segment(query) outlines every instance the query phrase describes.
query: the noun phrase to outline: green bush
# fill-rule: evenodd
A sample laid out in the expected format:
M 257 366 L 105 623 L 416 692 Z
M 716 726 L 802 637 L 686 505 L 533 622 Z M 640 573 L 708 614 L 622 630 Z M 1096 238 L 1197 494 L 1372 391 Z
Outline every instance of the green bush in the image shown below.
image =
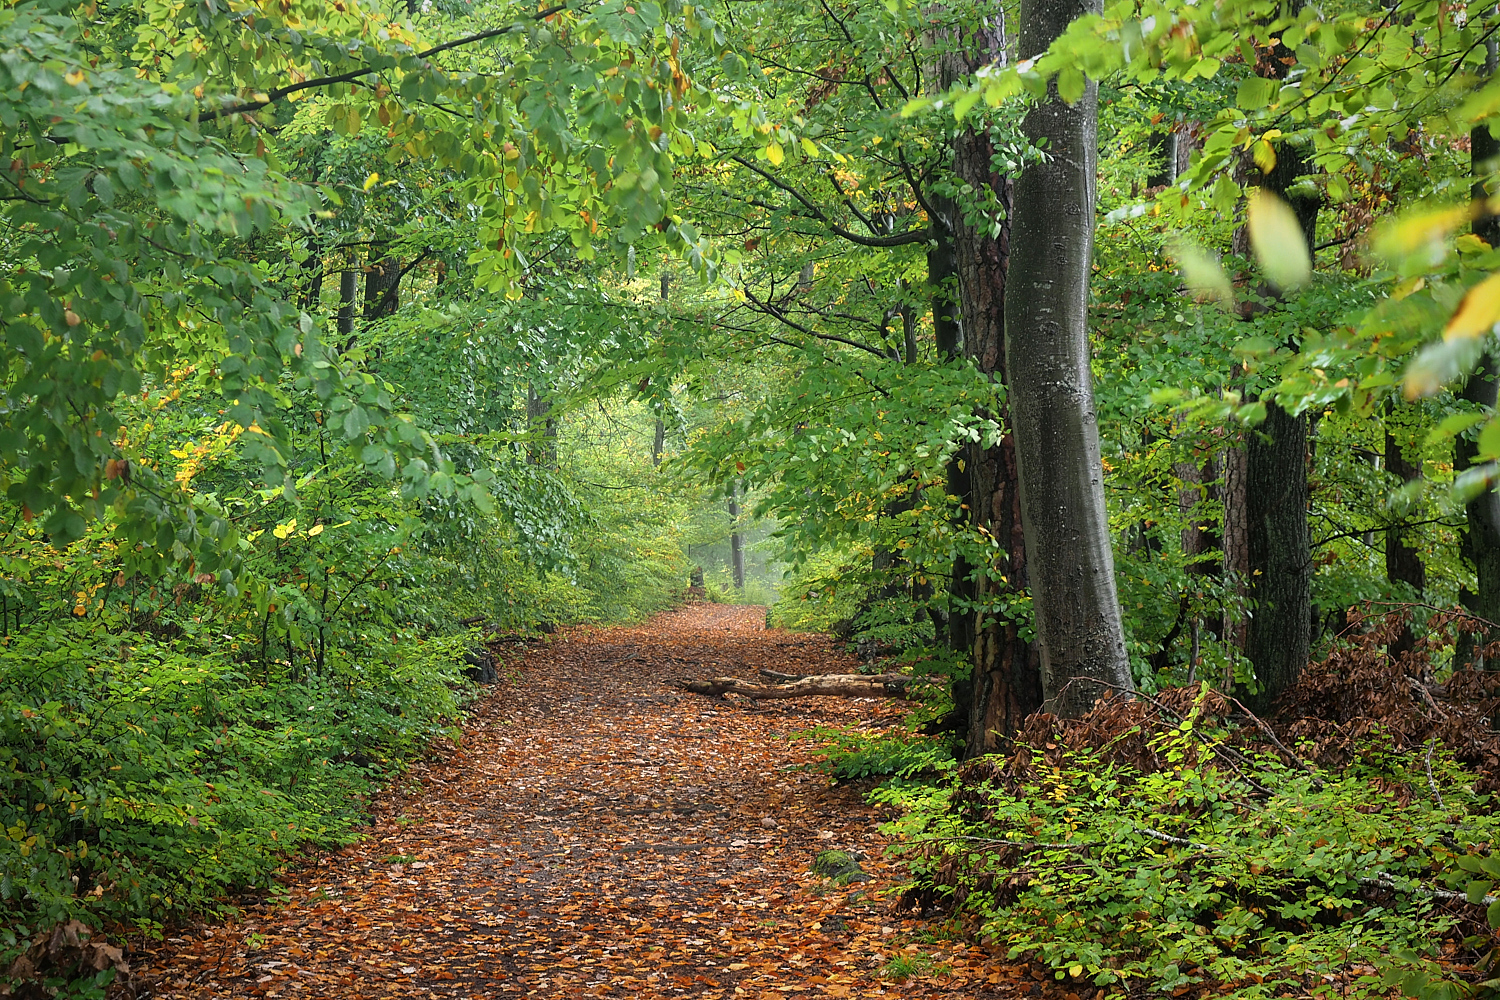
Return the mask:
M 1229 731 L 1201 716 L 1202 697 L 1184 722 L 1151 730 L 1137 726 L 1115 740 L 1141 739 L 1164 767 L 1140 767 L 1109 745 L 1097 750 L 1053 742 L 974 762 L 945 785 L 884 785 L 872 797 L 905 810 L 889 831 L 900 834 L 915 877 L 908 899 L 929 902 L 944 898 L 979 917 L 981 936 L 1016 958 L 1031 956 L 1064 977 L 1085 978 L 1120 995 L 1145 991 L 1167 994 L 1198 984 L 1233 984 L 1239 997 L 1316 994 L 1380 996 L 1396 983 L 1427 997 L 1462 996 L 1469 989 L 1436 963 L 1440 944 L 1484 931 L 1484 909 L 1455 904 L 1450 887 L 1500 833 L 1491 798 L 1472 792 L 1473 778 L 1439 752 L 1428 761 L 1420 752 L 1399 751 L 1377 733 L 1341 771 L 1304 766 L 1276 753 L 1228 750 Z
M 256 682 L 210 642 L 187 636 L 165 642 L 138 631 L 110 632 L 82 618 L 7 637 L 0 649 L 0 921 L 8 929 L 0 951 L 0 968 L 8 965 L 34 931 L 76 918 L 89 925 L 149 929 L 172 917 L 214 911 L 226 890 L 266 885 L 282 859 L 302 846 L 347 842 L 365 819 L 364 804 L 376 781 L 447 729 L 458 708 L 454 643 L 416 643 L 400 658 L 333 665 L 325 673 L 293 681 Z
M 869 734 L 822 727 L 816 727 L 796 734 L 796 738 L 819 741 L 822 745 L 813 752 L 820 758 L 816 768 L 836 780 L 854 780 L 872 777 L 888 777 L 902 779 L 921 777 L 932 778 L 956 767 L 953 742 L 944 738 L 915 736 L 908 734 Z

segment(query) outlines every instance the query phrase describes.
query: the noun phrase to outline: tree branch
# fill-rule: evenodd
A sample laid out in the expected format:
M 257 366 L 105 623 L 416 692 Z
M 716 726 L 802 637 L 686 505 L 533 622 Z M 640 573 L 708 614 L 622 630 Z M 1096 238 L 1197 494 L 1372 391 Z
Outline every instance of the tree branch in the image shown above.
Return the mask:
M 803 205 L 814 218 L 821 222 L 834 234 L 857 245 L 876 248 L 885 248 L 925 242 L 929 239 L 929 230 L 925 227 L 904 232 L 887 237 L 865 237 L 851 231 L 831 221 L 821 209 L 795 188 L 781 181 L 773 175 L 740 156 L 731 156 L 733 161 L 756 173 L 771 184 L 794 198 Z
M 345 73 L 315 78 L 268 91 L 266 100 L 246 102 L 214 111 L 205 112 L 200 115 L 200 120 L 213 120 L 230 115 L 260 110 L 289 96 L 300 91 L 353 81 L 376 72 L 374 68 L 367 67 Z M 424 59 L 441 52 L 519 31 L 529 23 L 544 19 L 566 9 L 566 5 L 557 5 L 544 9 L 522 21 L 515 22 L 507 26 L 476 33 L 416 53 L 416 58 Z

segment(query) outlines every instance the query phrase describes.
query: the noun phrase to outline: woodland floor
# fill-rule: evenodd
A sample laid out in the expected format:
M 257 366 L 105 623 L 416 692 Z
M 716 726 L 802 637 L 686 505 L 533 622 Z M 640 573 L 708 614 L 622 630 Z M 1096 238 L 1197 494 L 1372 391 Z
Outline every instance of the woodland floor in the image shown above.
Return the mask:
M 873 700 L 719 701 L 678 691 L 676 680 L 732 674 L 753 678 L 758 667 L 806 673 L 853 667 L 852 661 L 824 637 L 764 629 L 764 609 L 696 604 L 637 627 L 571 631 L 511 662 L 501 683 L 473 707 L 462 747 L 437 751 L 376 804 L 375 825 L 361 843 L 312 860 L 283 879 L 284 894 L 243 908 L 231 923 L 179 929 L 134 957 L 138 996 L 158 998 L 262 997 L 634 997 L 638 998 L 933 997 L 958 991 L 979 998 L 1039 994 L 1041 984 L 967 943 L 930 939 L 940 925 L 898 916 L 890 905 L 902 872 L 884 854 L 878 814 L 857 789 L 830 787 L 825 775 L 792 769 L 812 759 L 809 743 L 790 736 L 816 725 L 845 727 L 896 722 L 902 707 Z M 874 880 L 840 889 L 808 872 L 815 851 L 854 851 Z M 893 956 L 931 955 L 930 974 L 897 981 L 881 975 Z

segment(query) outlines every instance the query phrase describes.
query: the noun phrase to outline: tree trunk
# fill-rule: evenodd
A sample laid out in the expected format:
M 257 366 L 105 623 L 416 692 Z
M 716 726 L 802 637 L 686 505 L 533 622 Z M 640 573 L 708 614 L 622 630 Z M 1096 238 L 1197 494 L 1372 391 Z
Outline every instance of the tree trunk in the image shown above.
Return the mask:
M 1406 524 L 1393 521 L 1385 530 L 1384 551 L 1387 580 L 1393 587 L 1402 586 L 1419 601 L 1423 598 L 1426 587 L 1425 567 L 1419 550 L 1407 543 Z M 1386 422 L 1384 438 L 1384 462 L 1386 470 L 1405 484 L 1421 479 L 1420 466 L 1407 459 L 1403 444 L 1407 444 L 1393 432 L 1392 419 L 1395 404 L 1388 402 L 1386 410 Z M 1408 623 L 1388 650 L 1394 656 L 1414 648 L 1414 635 Z
M 556 421 L 550 414 L 551 400 L 536 393 L 534 386 L 527 384 L 527 431 L 531 442 L 528 446 L 528 464 L 554 469 L 557 463 L 556 430 Z
M 998 616 L 992 608 L 1024 600 L 1027 584 L 1027 549 L 1022 529 L 1015 436 L 1010 432 L 1008 413 L 1004 404 L 994 415 L 1007 428 L 998 446 L 989 449 L 971 443 L 960 449 L 949 469 L 949 490 L 965 504 L 970 529 L 995 541 L 987 564 L 976 567 L 956 558 L 951 583 L 950 643 L 970 656 L 972 679 L 955 687 L 955 703 L 967 724 L 966 757 L 999 751 L 1018 732 L 1024 718 L 1043 706 L 1037 651 L 1021 635 L 1024 622 Z M 928 257 L 938 351 L 946 358 L 961 350 L 979 369 L 999 383 L 1006 384 L 1006 293 L 1011 255 L 1012 181 L 993 172 L 994 149 L 987 132 L 965 130 L 953 139 L 953 172 L 958 183 L 994 212 L 975 221 L 976 206 L 940 200 L 935 240 Z M 941 73 L 945 85 L 1007 54 L 1008 41 L 1003 11 L 997 7 L 960 41 L 963 53 L 946 58 Z M 957 277 L 957 316 L 952 297 L 953 277 Z
M 1276 698 L 1298 680 L 1309 657 L 1312 571 L 1307 513 L 1308 501 L 1307 459 L 1308 415 L 1293 416 L 1275 403 L 1268 403 L 1266 420 L 1250 432 L 1246 446 L 1246 514 L 1250 574 L 1249 591 L 1252 614 L 1246 627 L 1246 654 L 1254 668 L 1260 691 L 1250 700 L 1256 711 L 1269 710 Z
M 1245 463 L 1245 516 L 1250 614 L 1244 628 L 1246 654 L 1255 672 L 1260 689 L 1250 703 L 1260 711 L 1268 711 L 1277 697 L 1298 680 L 1309 656 L 1313 623 L 1311 596 L 1312 571 L 1308 517 L 1309 500 L 1307 475 L 1310 424 L 1306 415 L 1294 418 L 1274 402 L 1267 401 L 1267 419 L 1247 436 Z M 1299 150 L 1287 142 L 1277 147 L 1275 166 L 1258 180 L 1261 187 L 1284 199 L 1298 220 L 1308 252 L 1312 253 L 1321 198 L 1316 192 L 1290 193 L 1297 178 L 1310 171 Z M 1287 64 L 1280 61 L 1291 54 L 1279 45 L 1255 66 L 1256 75 L 1273 79 L 1284 79 Z
M 940 359 L 945 361 L 959 356 L 963 342 L 957 283 L 957 269 L 953 228 L 958 212 L 951 199 L 929 196 L 935 212 L 929 222 L 930 243 L 927 257 L 929 286 L 931 297 L 936 350 Z
M 1052 84 L 1047 100 L 1034 105 L 1022 122 L 1022 132 L 1034 143 L 1045 139 L 1046 162 L 1028 165 L 1015 185 L 1010 264 L 1005 308 L 1007 385 L 1014 430 L 1024 536 L 1046 708 L 1063 717 L 1080 717 L 1102 696 L 1133 687 L 1116 589 L 1091 376 L 1087 313 L 1095 201 L 1097 86 L 1090 80 L 1076 105 L 1063 103 Z M 1099 11 L 1097 0 L 1022 0 L 1020 54 L 1023 60 L 1043 52 L 1077 16 Z
M 665 425 L 663 417 L 659 415 L 655 420 L 652 450 L 652 461 L 653 467 L 659 467 L 664 449 Z M 664 271 L 660 277 L 660 298 L 664 304 L 669 300 L 670 284 L 670 274 Z
M 1466 504 L 1466 522 L 1461 538 L 1461 554 L 1475 572 L 1475 588 L 1460 587 L 1460 602 L 1472 613 L 1491 622 L 1500 622 L 1500 496 L 1490 489 Z M 1486 182 L 1500 153 L 1500 142 L 1492 135 L 1487 124 L 1481 123 L 1471 131 L 1471 172 L 1474 178 L 1472 194 L 1477 202 L 1487 198 Z M 1493 409 L 1497 401 L 1497 372 L 1500 368 L 1500 357 L 1489 353 L 1471 375 L 1460 395 L 1466 400 Z M 1455 662 L 1480 667 L 1500 667 L 1475 653 L 1475 648 L 1500 638 L 1500 634 L 1477 633 L 1478 642 L 1465 633 L 1455 652 Z M 1500 246 L 1500 216 L 1486 213 L 1475 218 L 1472 231 L 1492 247 Z M 1475 442 L 1460 438 L 1455 445 L 1455 470 L 1459 472 L 1471 467 L 1478 451 Z M 1487 44 L 1485 76 L 1492 76 L 1500 66 L 1495 42 Z
M 309 237 L 307 245 L 308 256 L 301 267 L 308 276 L 299 296 L 299 307 L 305 311 L 314 312 L 321 298 L 324 270 L 320 243 L 316 235 Z
M 1174 182 L 1178 175 L 1178 148 L 1179 136 L 1175 130 L 1152 132 L 1147 144 L 1153 159 L 1153 171 L 1146 180 L 1146 188 L 1159 188 Z
M 366 270 L 363 303 L 363 319 L 367 322 L 395 313 L 399 305 L 399 287 L 401 268 L 399 259 L 387 256 L 383 248 L 376 247 Z
M 1385 562 L 1388 581 L 1393 584 L 1405 584 L 1419 600 L 1427 589 L 1425 567 L 1418 549 L 1407 544 L 1407 527 L 1398 521 L 1387 529 L 1385 541 Z M 1421 469 L 1407 458 L 1403 443 L 1392 431 L 1389 421 L 1390 413 L 1388 408 L 1384 445 L 1384 462 L 1386 470 L 1403 483 L 1410 483 L 1421 479 Z
M 1190 576 L 1206 579 L 1220 576 L 1222 571 L 1221 557 L 1223 549 L 1222 535 L 1215 525 L 1199 515 L 1201 507 L 1211 501 L 1223 501 L 1223 456 L 1212 452 L 1205 458 L 1175 463 L 1174 473 L 1182 484 L 1178 494 L 1179 510 L 1184 520 L 1180 541 L 1186 559 L 1184 568 Z M 1190 686 L 1197 678 L 1203 620 L 1201 608 L 1194 608 L 1189 624 L 1190 640 L 1188 682 Z M 1219 634 L 1219 622 L 1209 624 L 1210 632 Z M 1191 604 L 1193 597 L 1190 593 L 1187 598 Z
M 354 270 L 344 270 L 340 276 L 340 301 L 337 317 L 337 329 L 342 349 L 347 350 L 351 347 L 354 327 L 355 302 L 358 289 L 358 276 Z
M 1469 612 L 1490 622 L 1500 622 L 1500 495 L 1493 490 L 1486 490 L 1466 504 L 1466 522 L 1460 538 L 1460 553 L 1475 573 L 1475 587 L 1460 586 L 1460 601 Z M 1497 365 L 1500 361 L 1489 353 L 1470 376 L 1459 396 L 1468 401 L 1493 410 L 1497 402 Z M 1455 652 L 1455 662 L 1479 668 L 1498 668 L 1500 664 L 1477 654 L 1476 648 L 1500 638 L 1500 633 L 1485 631 L 1473 636 L 1463 635 Z M 1455 447 L 1455 470 L 1460 472 L 1473 466 L 1478 446 L 1473 440 L 1459 438 Z
M 1239 602 L 1247 599 L 1250 572 L 1249 531 L 1247 520 L 1247 456 L 1244 441 L 1237 441 L 1226 450 L 1223 457 L 1225 483 L 1223 497 L 1224 514 L 1222 531 L 1223 571 L 1231 590 L 1232 599 L 1223 609 L 1220 636 L 1232 657 L 1235 650 L 1244 650 L 1246 638 L 1246 610 Z M 1223 690 L 1229 691 L 1235 681 L 1232 675 L 1224 679 Z
M 739 480 L 734 480 L 731 485 L 731 490 L 728 501 L 728 508 L 732 523 L 730 538 L 731 556 L 731 566 L 735 590 L 743 592 L 745 584 L 745 569 L 743 537 L 739 529 L 740 510 L 739 499 Z

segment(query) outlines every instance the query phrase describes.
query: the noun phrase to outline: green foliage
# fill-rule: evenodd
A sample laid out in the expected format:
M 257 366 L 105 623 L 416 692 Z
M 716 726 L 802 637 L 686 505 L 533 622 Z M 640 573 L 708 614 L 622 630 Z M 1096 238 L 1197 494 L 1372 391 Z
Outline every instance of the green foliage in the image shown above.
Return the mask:
M 796 631 L 833 632 L 840 623 L 852 623 L 867 590 L 857 584 L 845 584 L 841 582 L 851 572 L 844 549 L 830 547 L 820 551 L 803 564 L 789 571 L 783 584 L 779 600 L 770 608 L 768 622 L 774 627 Z
M 1342 772 L 1291 766 L 1274 754 L 1240 755 L 1223 748 L 1230 734 L 1199 717 L 1196 709 L 1179 727 L 1119 737 L 1144 739 L 1167 766 L 1146 771 L 1110 752 L 1060 746 L 1018 747 L 1012 759 L 988 758 L 943 786 L 887 787 L 875 797 L 908 810 L 891 828 L 904 835 L 917 884 L 950 896 L 981 916 L 982 935 L 1015 956 L 1031 955 L 1056 971 L 1057 978 L 1085 978 L 1099 986 L 1170 994 L 1182 986 L 1232 984 L 1240 996 L 1275 996 L 1287 990 L 1326 989 L 1353 996 L 1383 995 L 1389 984 L 1435 974 L 1438 940 L 1454 934 L 1460 918 L 1445 902 L 1445 882 L 1484 865 L 1462 845 L 1490 843 L 1498 833 L 1489 798 L 1469 791 L 1467 774 L 1440 757 L 1433 758 L 1434 792 L 1420 758 L 1394 751 L 1376 738 Z M 1466 987 L 1439 975 L 1418 996 L 1462 995 Z M 1471 899 L 1489 890 L 1481 881 L 1468 890 Z
M 881 966 L 880 973 L 882 978 L 899 981 L 919 976 L 942 975 L 952 970 L 944 964 L 938 962 L 931 956 L 919 951 L 898 953 Z
M 8 636 L 0 650 L 0 780 L 5 838 L 0 841 L 0 912 L 18 936 L 70 919 L 148 929 L 169 918 L 215 911 L 225 890 L 265 886 L 283 858 L 303 846 L 346 842 L 364 821 L 363 804 L 380 779 L 435 738 L 448 735 L 457 709 L 457 643 L 410 641 L 413 648 L 397 662 L 370 661 L 295 680 L 262 681 L 247 675 L 246 662 L 213 629 L 197 627 L 166 642 L 150 632 L 100 628 L 98 621 L 83 618 L 53 623 Z
M 947 739 L 934 737 L 915 737 L 905 734 L 877 735 L 819 727 L 796 734 L 798 739 L 817 740 L 821 745 L 813 751 L 820 759 L 815 768 L 837 780 L 856 780 L 874 777 L 889 777 L 899 779 L 930 778 L 956 768 L 953 742 Z

